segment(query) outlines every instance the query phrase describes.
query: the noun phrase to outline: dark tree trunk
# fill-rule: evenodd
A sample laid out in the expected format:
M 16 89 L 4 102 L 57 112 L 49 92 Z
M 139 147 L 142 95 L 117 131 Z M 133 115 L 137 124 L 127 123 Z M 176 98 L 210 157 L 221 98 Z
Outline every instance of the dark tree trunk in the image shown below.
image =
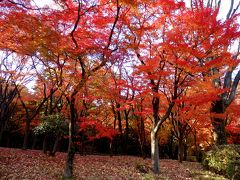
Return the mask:
M 115 110 L 114 103 L 113 101 L 111 104 L 112 110 L 114 117 L 114 129 L 116 129 L 116 128 L 117 114 Z
M 61 137 L 57 137 L 54 144 L 53 148 L 50 154 L 51 156 L 55 156 L 56 152 L 58 151 L 61 140 Z
M 121 114 L 120 110 L 117 110 L 117 116 L 118 122 L 118 126 L 120 134 L 122 134 L 122 123 Z M 120 108 L 120 104 L 118 102 L 116 106 L 118 108 Z
M 22 149 L 25 150 L 28 148 L 29 139 L 30 131 L 30 124 L 31 120 L 27 118 L 26 121 L 24 133 L 24 140 Z
M 6 121 L 2 121 L 4 122 L 1 122 L 0 129 L 0 144 L 3 138 L 3 134 L 6 127 Z
M 64 175 L 64 179 L 72 179 L 73 173 L 73 162 L 75 154 L 75 146 L 73 142 L 69 142 L 67 157 L 67 159 L 65 167 Z
M 137 128 L 138 136 L 138 140 L 140 147 L 141 154 L 142 158 L 146 159 L 146 151 L 145 153 L 146 142 L 145 129 L 144 120 L 142 116 L 138 117 L 140 116 L 136 115 L 134 111 L 135 111 L 134 108 L 132 110 L 137 122 Z M 141 99 L 140 104 L 139 111 L 142 112 L 143 112 L 143 99 Z
M 70 112 L 71 114 L 69 126 L 69 143 L 68 147 L 67 158 L 64 173 L 64 179 L 72 179 L 73 173 L 73 165 L 74 157 L 76 149 L 75 144 L 75 128 L 77 116 L 76 118 L 75 102 L 75 98 L 73 96 L 70 103 Z
M 121 153 L 122 154 L 124 154 L 124 148 L 125 150 L 124 144 L 125 146 L 124 140 L 122 126 L 122 122 L 121 111 L 119 110 L 117 110 L 117 115 L 118 125 L 120 136 L 120 147 L 119 145 Z M 118 103 L 116 103 L 116 107 L 119 108 L 122 106 Z
M 139 135 L 138 139 L 140 147 L 141 155 L 143 158 L 146 158 L 145 148 L 146 144 L 145 129 L 144 122 L 142 117 L 140 117 L 140 122 L 137 122 L 138 132 L 138 137 Z M 137 116 L 137 121 L 139 121 L 139 119 Z
M 38 139 L 37 135 L 34 135 L 34 139 L 33 142 L 31 150 L 32 149 L 36 149 L 36 147 Z
M 179 139 L 178 144 L 178 160 L 181 164 L 184 159 L 184 144 L 183 139 Z
M 47 154 L 48 138 L 48 135 L 45 135 L 44 138 L 43 142 L 43 146 L 42 149 L 44 154 Z
M 227 140 L 226 129 L 225 130 L 226 124 L 226 120 L 223 118 L 218 118 L 214 117 L 214 114 L 219 115 L 224 113 L 225 111 L 224 102 L 220 99 L 212 104 L 211 113 L 213 113 L 213 117 L 211 118 L 214 134 L 214 140 L 217 146 L 218 145 L 222 145 L 227 144 Z
M 159 174 L 160 173 L 159 156 L 159 148 L 158 144 L 157 131 L 155 131 L 155 129 L 159 120 L 158 112 L 159 108 L 159 101 L 160 101 L 158 97 L 153 97 L 152 101 L 153 115 L 154 121 L 153 126 L 151 132 L 151 155 L 153 171 L 155 174 Z M 157 92 L 157 91 L 155 88 L 154 90 Z
M 124 154 L 128 154 L 128 147 L 129 133 L 129 116 L 128 118 L 129 114 L 129 110 L 127 111 L 128 110 L 124 110 L 125 117 L 126 123 L 126 127 L 125 138 L 124 153 Z
M 212 122 L 214 133 L 214 140 L 217 146 L 218 145 L 223 145 L 227 144 L 227 138 L 225 126 L 227 125 L 225 125 L 225 121 L 224 119 L 216 118 L 212 118 Z
M 110 152 L 110 157 L 114 156 L 113 155 L 112 146 L 112 141 L 113 143 L 112 139 L 110 139 L 109 144 L 109 152 L 110 150 L 109 154 Z

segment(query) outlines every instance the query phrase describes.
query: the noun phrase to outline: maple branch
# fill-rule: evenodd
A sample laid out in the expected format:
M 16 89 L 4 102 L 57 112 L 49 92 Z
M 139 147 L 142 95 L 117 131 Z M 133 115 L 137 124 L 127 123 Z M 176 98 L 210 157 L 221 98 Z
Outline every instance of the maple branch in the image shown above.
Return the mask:
M 224 83 L 223 88 L 230 88 L 232 79 L 232 74 L 233 70 L 231 70 L 227 72 L 224 78 Z
M 75 32 L 78 26 L 81 16 L 83 15 L 91 9 L 97 5 L 93 5 L 91 6 L 87 9 L 81 14 L 80 15 L 81 9 L 81 4 L 80 0 L 78 0 L 78 5 L 77 16 L 76 23 L 75 21 L 74 26 L 70 34 L 71 37 L 73 42 L 74 42 L 74 43 L 76 47 L 77 48 L 78 48 L 78 44 L 74 36 L 74 32 Z
M 224 78 L 224 81 L 223 88 L 231 88 L 229 98 L 228 96 L 228 100 L 227 97 L 227 92 L 223 93 L 222 98 L 223 96 L 224 103 L 226 106 L 226 107 L 230 105 L 234 97 L 236 92 L 233 92 L 237 90 L 233 88 L 237 88 L 234 86 L 237 86 L 239 81 L 240 80 L 237 80 L 239 72 L 238 73 L 235 77 L 233 84 L 232 83 L 232 75 L 233 72 L 236 67 L 235 65 L 231 70 L 227 72 Z M 238 57 L 240 50 L 240 40 L 239 42 L 238 49 L 236 53 L 233 58 L 236 59 Z M 232 85 L 232 87 L 231 87 L 231 83 Z
M 237 6 L 233 11 L 232 15 L 234 15 L 239 8 L 240 6 L 240 0 Z
M 221 9 L 220 8 L 221 4 L 221 0 L 219 0 L 217 6 L 217 8 Z
M 190 0 L 190 5 L 192 9 L 193 7 L 193 0 Z
M 106 49 L 108 49 L 110 47 L 113 35 L 115 27 L 119 18 L 120 9 L 119 2 L 118 0 L 117 1 L 117 12 L 116 17 L 113 24 L 110 34 L 109 38 L 108 39 L 108 43 Z
M 173 102 L 171 102 L 168 107 L 167 111 L 163 117 L 161 118 L 160 119 L 155 126 L 153 131 L 155 132 L 153 133 L 157 133 L 160 128 L 161 124 L 166 120 L 167 120 L 167 119 L 172 111 L 172 109 L 175 103 Z
M 78 48 L 78 44 L 74 36 L 74 33 L 77 28 L 78 24 L 80 20 L 80 16 L 81 4 L 80 0 L 78 0 L 78 5 L 77 18 L 73 28 L 70 34 L 71 37 L 76 47 L 77 48 Z
M 233 10 L 234 0 L 231 0 L 231 3 L 230 8 L 227 15 L 227 19 L 229 19 L 231 16 L 231 14 Z
M 33 10 L 39 10 L 44 8 L 37 8 L 27 7 L 25 4 L 12 1 L 13 0 L 6 0 L 11 3 L 22 7 L 26 9 Z M 46 9 L 46 8 L 45 7 L 45 9 Z
M 213 2 L 213 0 L 208 0 L 207 5 L 207 7 L 212 8 Z
M 225 104 L 226 106 L 226 107 L 230 105 L 233 100 L 235 96 L 237 87 L 240 79 L 240 69 L 235 77 L 234 81 L 233 82 L 230 94 L 228 99 Z
M 115 19 L 113 23 L 113 26 L 112 26 L 108 40 L 107 46 L 103 49 L 108 50 L 111 44 L 113 35 L 114 34 L 114 30 L 118 21 L 120 13 L 120 11 L 119 0 L 117 0 L 117 13 Z M 107 59 L 106 61 L 105 56 L 104 54 L 102 57 L 102 62 L 97 66 L 90 71 L 93 72 L 93 73 L 100 69 L 102 67 L 107 63 Z M 117 50 L 118 49 L 114 49 L 114 50 L 111 51 L 113 52 Z
M 29 121 L 36 117 L 40 110 L 44 104 L 49 98 L 51 96 L 57 91 L 57 88 L 53 89 L 49 95 L 47 97 L 46 94 L 46 86 L 44 83 L 44 97 L 40 104 L 37 107 L 32 113 L 30 116 L 30 114 L 27 107 L 25 102 L 24 102 L 22 98 L 19 90 L 16 84 L 15 83 L 16 90 L 21 103 L 26 113 L 27 122 L 28 121 Z

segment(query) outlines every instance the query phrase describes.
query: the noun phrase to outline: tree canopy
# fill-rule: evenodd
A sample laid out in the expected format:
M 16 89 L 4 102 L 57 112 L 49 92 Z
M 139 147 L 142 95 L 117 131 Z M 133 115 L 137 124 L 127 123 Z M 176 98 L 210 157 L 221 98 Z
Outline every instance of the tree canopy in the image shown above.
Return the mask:
M 97 139 L 105 139 L 110 152 L 114 152 L 114 146 L 118 147 L 121 153 L 128 154 L 130 147 L 130 141 L 136 141 L 143 156 L 148 154 L 147 147 L 151 148 L 152 167 L 155 173 L 160 173 L 159 156 L 161 145 L 169 143 L 173 140 L 178 143 L 179 161 L 183 161 L 184 147 L 190 149 L 195 146 L 195 151 L 217 145 L 230 143 L 239 143 L 239 127 L 240 123 L 239 114 L 239 82 L 240 78 L 239 61 L 240 48 L 239 43 L 240 34 L 239 27 L 239 2 L 231 1 L 226 18 L 220 19 L 221 1 L 205 0 L 191 0 L 188 7 L 182 0 L 148 0 L 88 0 L 54 0 L 51 6 L 40 7 L 33 1 L 3 0 L 0 4 L 0 56 L 1 60 L 0 69 L 0 142 L 4 140 L 4 135 L 18 133 L 22 136 L 24 150 L 29 148 L 34 139 L 41 136 L 44 146 L 47 150 L 47 141 L 55 138 L 56 144 L 51 152 L 56 152 L 60 139 L 67 139 L 68 146 L 64 178 L 72 178 L 74 155 L 78 146 L 81 150 L 85 141 L 91 142 Z

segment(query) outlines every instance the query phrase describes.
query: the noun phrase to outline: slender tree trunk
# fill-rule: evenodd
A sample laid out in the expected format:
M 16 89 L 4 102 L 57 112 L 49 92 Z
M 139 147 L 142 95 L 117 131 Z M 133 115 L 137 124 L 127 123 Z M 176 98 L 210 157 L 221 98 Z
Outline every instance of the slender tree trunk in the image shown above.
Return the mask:
M 216 118 L 212 118 L 212 122 L 214 133 L 213 131 L 214 140 L 217 146 L 218 145 L 223 145 L 227 144 L 227 138 L 225 126 L 225 120 L 223 119 Z
M 61 139 L 61 137 L 56 137 L 54 144 L 54 147 L 53 145 L 52 149 L 49 154 L 51 156 L 55 156 L 55 155 L 58 150 Z
M 179 139 L 178 142 L 178 160 L 181 164 L 184 158 L 184 146 L 183 139 Z
M 128 154 L 128 147 L 129 133 L 129 120 L 128 115 L 129 117 L 129 111 L 124 110 L 125 118 L 126 122 L 126 126 L 125 139 L 124 154 Z
M 73 173 L 73 162 L 75 154 L 75 146 L 73 142 L 70 142 L 69 143 L 67 157 L 66 166 L 65 164 L 64 179 L 66 180 L 68 179 L 72 179 Z M 70 139 L 68 140 L 70 141 Z
M 157 135 L 152 129 L 151 134 L 151 155 L 152 163 L 153 171 L 155 174 L 159 174 L 160 173 L 159 158 L 159 151 L 158 142 Z
M 138 129 L 139 139 L 138 137 L 141 150 L 141 154 L 143 158 L 146 158 L 145 147 L 146 143 L 145 130 L 144 122 L 142 118 L 140 118 L 140 125 L 138 125 Z
M 226 122 L 224 118 L 219 118 L 211 117 L 213 129 L 214 136 L 214 140 L 217 146 L 218 145 L 222 145 L 227 144 L 227 138 L 226 131 L 225 126 L 226 128 Z M 214 114 L 218 115 L 219 114 L 223 114 L 225 111 L 224 104 L 225 103 L 221 100 L 214 102 L 212 106 L 211 111 L 213 114 L 214 117 Z
M 194 142 L 195 150 L 195 154 L 197 158 L 198 161 L 200 162 L 201 159 L 200 158 L 199 149 L 197 143 L 197 134 L 195 129 L 194 132 Z
M 122 126 L 122 122 L 121 111 L 119 110 L 117 110 L 117 115 L 118 125 L 120 136 L 120 147 L 119 145 L 121 153 L 122 154 L 124 154 L 124 148 L 125 150 L 124 144 L 125 146 L 124 140 Z M 116 107 L 119 108 L 122 106 L 118 103 L 116 103 Z
M 57 138 L 54 145 L 53 150 L 54 156 L 55 154 L 59 149 L 61 144 L 61 140 L 62 138 L 61 137 L 57 137 Z
M 122 124 L 121 113 L 119 109 L 117 112 L 118 126 L 120 134 L 122 134 Z M 120 108 L 120 104 L 118 102 L 116 106 L 118 108 Z
M 157 133 L 159 129 L 156 131 L 155 132 L 156 127 L 160 120 L 158 115 L 159 107 L 159 97 L 153 97 L 152 102 L 153 115 L 154 121 L 152 126 L 151 135 L 151 155 L 153 171 L 155 174 L 159 174 L 160 173 L 159 156 L 159 148 L 158 144 Z M 157 88 L 159 88 L 156 86 L 152 88 L 153 93 L 157 93 L 158 92 Z
M 112 148 L 112 138 L 109 143 L 109 144 L 110 157 L 114 156 L 113 155 Z
M 75 143 L 75 132 L 76 116 L 75 103 L 75 99 L 73 96 L 70 103 L 70 112 L 71 114 L 69 126 L 69 143 L 68 147 L 67 158 L 65 168 L 64 175 L 64 179 L 72 179 L 73 173 L 73 164 L 75 153 L 75 148 L 76 150 Z
M 45 135 L 44 137 L 42 151 L 43 149 L 43 153 L 46 154 L 47 153 L 48 139 L 48 135 Z
M 37 135 L 34 135 L 34 139 L 33 142 L 31 150 L 32 149 L 36 149 L 36 146 L 38 139 Z
M 7 137 L 7 142 L 6 146 L 10 148 L 11 148 L 11 142 L 9 134 Z
M 27 118 L 26 121 L 25 129 L 24 134 L 24 140 L 22 149 L 26 150 L 28 147 L 29 140 L 30 128 L 30 124 L 31 120 Z
M 0 126 L 0 144 L 3 138 L 3 134 L 6 127 L 6 123 L 7 125 L 6 121 L 3 121 L 1 125 Z M 1 120 L 1 119 L 0 118 L 0 120 Z
M 140 149 L 142 158 L 146 157 L 145 156 L 144 149 L 143 150 L 143 145 L 140 140 L 139 138 Z
M 146 147 L 146 140 L 145 127 L 143 119 L 141 117 L 141 128 L 142 134 L 141 132 L 142 136 L 142 151 L 143 149 L 142 153 L 144 154 L 142 154 L 144 159 L 145 157 L 146 159 L 146 151 L 145 153 Z

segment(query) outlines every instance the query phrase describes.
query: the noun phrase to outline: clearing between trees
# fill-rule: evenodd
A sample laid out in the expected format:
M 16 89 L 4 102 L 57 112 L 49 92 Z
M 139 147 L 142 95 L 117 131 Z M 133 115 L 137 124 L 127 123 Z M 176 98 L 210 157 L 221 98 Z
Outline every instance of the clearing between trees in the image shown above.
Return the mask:
M 160 162 L 161 171 L 160 175 L 154 175 L 151 170 L 151 159 L 143 159 L 139 157 L 129 156 L 118 156 L 90 155 L 82 156 L 76 153 L 76 160 L 74 164 L 74 174 L 76 179 L 157 179 L 182 180 L 189 179 L 187 180 L 198 179 L 226 179 L 223 177 L 212 173 L 203 169 L 200 163 L 194 162 L 186 162 L 180 163 L 176 160 L 165 159 L 161 159 Z M 55 157 L 50 157 L 37 150 L 26 150 L 7 148 L 0 148 L 0 179 L 4 180 L 7 179 L 49 179 L 47 180 L 56 179 L 62 179 L 63 170 L 67 153 L 57 153 Z

